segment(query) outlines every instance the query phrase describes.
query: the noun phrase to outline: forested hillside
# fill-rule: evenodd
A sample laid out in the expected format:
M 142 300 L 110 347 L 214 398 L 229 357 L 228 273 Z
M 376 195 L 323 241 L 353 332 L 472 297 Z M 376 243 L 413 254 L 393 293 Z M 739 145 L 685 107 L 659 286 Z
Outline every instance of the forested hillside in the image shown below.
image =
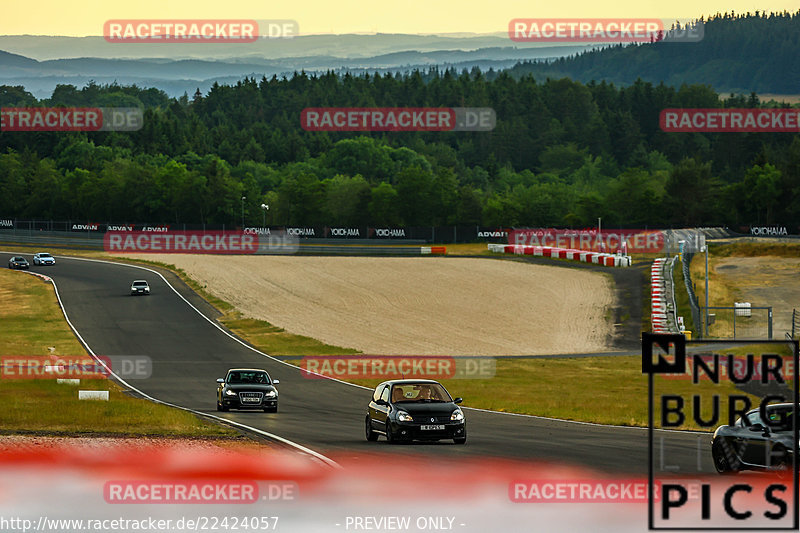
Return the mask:
M 479 72 L 430 72 L 399 76 L 308 76 L 300 72 L 289 79 L 247 79 L 233 86 L 214 86 L 208 94 L 171 99 L 158 90 L 114 86 L 58 87 L 49 100 L 39 102 L 21 87 L 0 87 L 0 106 L 45 105 L 86 106 L 144 106 L 144 128 L 134 133 L 0 133 L 0 217 L 239 224 L 242 195 L 248 224 L 262 224 L 261 202 L 270 204 L 267 224 L 368 226 L 464 224 L 495 226 L 580 226 L 594 224 L 600 215 L 607 226 L 795 223 L 800 212 L 800 137 L 796 134 L 727 134 L 663 133 L 658 124 L 659 111 L 671 107 L 752 107 L 760 104 L 755 96 L 720 99 L 710 87 L 699 85 L 674 87 L 638 82 L 624 89 L 607 83 L 583 83 L 567 80 L 516 79 L 504 72 L 491 80 Z M 498 122 L 493 132 L 328 133 L 303 131 L 299 119 L 302 108 L 326 106 L 448 106 L 493 107 Z
M 670 85 L 701 83 L 710 85 L 720 92 L 750 92 L 784 94 L 797 94 L 800 90 L 800 10 L 794 13 L 718 14 L 700 22 L 705 30 L 700 42 L 665 42 L 614 46 L 560 59 L 547 64 L 527 62 L 516 66 L 509 71 L 516 77 L 532 74 L 538 78 L 548 77 L 557 78 L 567 77 L 580 81 L 603 80 L 629 85 L 638 79 Z

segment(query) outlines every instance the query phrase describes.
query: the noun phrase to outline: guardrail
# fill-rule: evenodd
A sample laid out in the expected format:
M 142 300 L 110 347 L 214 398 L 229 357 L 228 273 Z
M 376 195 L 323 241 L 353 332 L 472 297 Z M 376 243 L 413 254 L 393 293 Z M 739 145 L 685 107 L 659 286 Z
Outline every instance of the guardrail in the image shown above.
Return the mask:
M 682 255 L 682 270 L 685 286 L 688 294 L 690 307 L 692 315 L 695 331 L 694 330 L 695 337 L 702 337 L 702 319 L 698 302 L 691 279 L 690 268 L 690 264 L 694 254 L 690 252 L 684 252 Z

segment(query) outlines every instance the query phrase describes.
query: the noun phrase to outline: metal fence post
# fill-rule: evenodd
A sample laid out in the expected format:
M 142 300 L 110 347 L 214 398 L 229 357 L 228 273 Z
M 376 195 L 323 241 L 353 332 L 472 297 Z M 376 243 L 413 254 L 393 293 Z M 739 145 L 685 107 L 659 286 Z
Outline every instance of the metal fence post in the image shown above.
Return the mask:
M 773 337 L 773 311 L 772 307 L 768 307 L 768 338 L 771 340 Z

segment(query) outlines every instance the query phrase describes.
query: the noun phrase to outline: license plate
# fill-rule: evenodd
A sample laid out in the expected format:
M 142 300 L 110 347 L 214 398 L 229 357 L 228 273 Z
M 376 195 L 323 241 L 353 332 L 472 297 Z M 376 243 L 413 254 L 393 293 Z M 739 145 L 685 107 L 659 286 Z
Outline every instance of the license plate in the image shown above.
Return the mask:
M 420 430 L 444 430 L 446 426 L 442 425 L 422 425 Z
M 245 403 L 258 403 L 260 402 L 260 398 L 245 397 L 241 400 Z

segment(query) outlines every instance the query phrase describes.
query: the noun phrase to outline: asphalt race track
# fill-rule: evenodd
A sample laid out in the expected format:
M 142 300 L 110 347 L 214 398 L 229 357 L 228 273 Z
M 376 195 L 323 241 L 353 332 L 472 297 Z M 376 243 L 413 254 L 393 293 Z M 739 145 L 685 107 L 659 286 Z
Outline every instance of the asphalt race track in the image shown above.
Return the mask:
M 372 444 L 364 439 L 364 418 L 371 391 L 330 380 L 303 377 L 299 369 L 262 355 L 233 339 L 202 316 L 154 272 L 126 265 L 89 261 L 57 256 L 57 265 L 49 267 L 31 265 L 31 270 L 54 278 L 63 304 L 74 327 L 96 355 L 145 355 L 153 359 L 152 374 L 148 379 L 128 380 L 130 385 L 159 400 L 221 417 L 274 434 L 326 455 L 351 457 L 378 452 L 392 455 L 417 454 L 454 459 L 479 456 L 511 458 L 582 465 L 607 473 L 647 474 L 647 430 L 576 423 L 466 409 L 468 441 L 463 447 L 446 440 L 438 443 L 389 446 L 383 438 Z M 215 401 L 216 380 L 232 367 L 261 367 L 279 380 L 280 406 L 277 414 L 258 411 L 217 413 Z M 656 432 L 656 443 L 663 441 L 669 450 L 670 466 L 679 467 L 678 474 L 698 474 L 698 461 L 703 472 L 713 472 L 708 435 L 676 432 Z M 181 283 L 169 278 L 174 287 L 207 316 L 213 316 L 211 308 Z M 128 290 L 133 279 L 146 279 L 151 287 L 151 296 L 130 297 Z M 11 254 L 0 254 L 4 266 Z M 460 394 L 451 386 L 453 396 Z M 32 255 L 22 254 L 31 262 Z

